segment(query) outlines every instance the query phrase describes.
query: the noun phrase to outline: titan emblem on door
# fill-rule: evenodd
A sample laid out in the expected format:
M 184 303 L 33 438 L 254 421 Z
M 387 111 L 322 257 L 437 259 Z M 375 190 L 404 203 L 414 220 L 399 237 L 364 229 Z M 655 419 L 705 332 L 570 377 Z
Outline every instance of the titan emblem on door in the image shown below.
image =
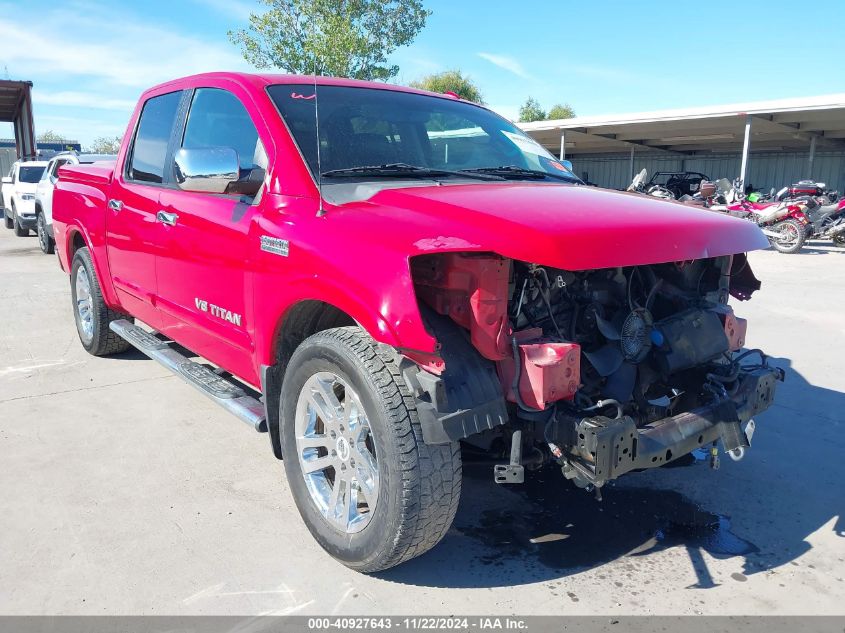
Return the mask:
M 204 312 L 206 312 L 217 318 L 227 321 L 235 325 L 240 326 L 241 324 L 241 315 L 221 307 L 217 306 L 199 298 L 195 298 L 195 304 L 198 309 Z

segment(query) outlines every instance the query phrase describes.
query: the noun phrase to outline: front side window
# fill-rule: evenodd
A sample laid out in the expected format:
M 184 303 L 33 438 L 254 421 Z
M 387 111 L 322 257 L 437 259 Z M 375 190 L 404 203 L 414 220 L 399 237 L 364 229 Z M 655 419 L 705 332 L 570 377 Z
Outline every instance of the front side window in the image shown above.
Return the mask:
M 163 183 L 167 150 L 182 93 L 174 92 L 148 99 L 143 108 L 134 141 L 128 172 L 129 179 L 145 182 Z
M 481 107 L 453 99 L 389 90 L 343 86 L 319 85 L 316 95 L 314 84 L 284 84 L 269 86 L 268 92 L 288 127 L 313 174 L 367 167 L 400 164 L 428 169 L 470 173 L 481 170 L 501 170 L 496 173 L 517 177 L 548 177 L 578 182 L 577 178 L 544 148 L 507 120 Z M 316 109 L 319 109 L 319 169 L 317 164 Z M 510 174 L 500 168 L 510 168 Z
M 195 91 L 189 112 L 181 145 L 184 149 L 199 149 L 225 147 L 235 150 L 238 158 L 239 170 L 238 180 L 230 183 L 224 193 L 228 194 L 255 197 L 261 189 L 268 164 L 267 156 L 255 126 L 246 108 L 235 95 L 225 90 L 213 88 L 200 88 Z
M 25 183 L 37 183 L 41 178 L 45 170 L 45 166 L 29 166 L 31 167 L 21 166 L 19 170 L 19 181 Z
M 222 89 L 203 88 L 196 90 L 189 113 L 181 147 L 188 149 L 227 147 L 234 149 L 237 153 L 242 177 L 256 167 L 264 168 L 267 164 L 262 164 L 263 148 L 259 149 L 260 143 L 257 131 L 245 107 L 234 94 Z

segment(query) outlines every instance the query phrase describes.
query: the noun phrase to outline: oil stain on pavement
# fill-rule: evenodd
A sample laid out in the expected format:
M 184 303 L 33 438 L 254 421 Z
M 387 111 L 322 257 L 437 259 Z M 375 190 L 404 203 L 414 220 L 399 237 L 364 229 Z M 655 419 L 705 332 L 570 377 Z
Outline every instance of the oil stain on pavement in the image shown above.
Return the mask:
M 728 517 L 706 510 L 677 491 L 609 484 L 603 487 L 603 501 L 565 481 L 556 467 L 527 474 L 524 484 L 503 488 L 493 482 L 489 465 L 465 465 L 461 505 L 452 529 L 442 543 L 426 556 L 383 574 L 386 579 L 413 584 L 444 586 L 505 586 L 561 578 L 610 563 L 621 564 L 624 573 L 633 577 L 638 568 L 656 572 L 656 558 L 650 555 L 673 547 L 685 551 L 697 578 L 694 587 L 704 588 L 716 586 L 702 553 L 718 559 L 754 555 L 760 551 L 754 544 L 734 533 Z
M 592 495 L 561 480 L 559 473 L 550 471 L 527 477 L 524 486 L 517 492 L 526 496 L 534 508 L 526 513 L 499 508 L 483 510 L 472 522 L 456 523 L 456 529 L 486 546 L 491 552 L 480 559 L 485 565 L 503 565 L 506 558 L 532 556 L 545 567 L 558 570 L 591 567 L 625 556 L 642 556 L 671 547 L 680 546 L 702 550 L 718 558 L 747 555 L 757 551 L 756 546 L 731 532 L 729 518 L 705 510 L 678 492 L 645 488 L 605 487 L 602 501 L 597 501 Z

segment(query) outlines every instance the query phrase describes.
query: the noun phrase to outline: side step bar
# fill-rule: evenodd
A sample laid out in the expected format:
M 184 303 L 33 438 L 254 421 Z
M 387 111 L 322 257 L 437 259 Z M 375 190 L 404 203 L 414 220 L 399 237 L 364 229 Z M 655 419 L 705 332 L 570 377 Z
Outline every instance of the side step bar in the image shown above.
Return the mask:
M 110 329 L 146 355 L 156 361 L 193 386 L 199 391 L 259 432 L 267 432 L 267 427 L 264 406 L 260 401 L 247 394 L 243 388 L 227 380 L 205 366 L 192 361 L 171 348 L 168 342 L 160 339 L 147 331 L 125 320 L 121 319 L 110 323 Z

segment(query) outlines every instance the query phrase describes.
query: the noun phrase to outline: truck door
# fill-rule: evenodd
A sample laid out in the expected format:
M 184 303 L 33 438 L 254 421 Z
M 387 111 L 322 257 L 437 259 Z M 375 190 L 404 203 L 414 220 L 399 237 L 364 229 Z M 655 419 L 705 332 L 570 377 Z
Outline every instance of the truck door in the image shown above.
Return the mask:
M 159 246 L 156 262 L 159 302 L 163 332 L 209 360 L 240 376 L 248 376 L 254 372 L 252 361 L 253 322 L 249 267 L 248 239 L 250 226 L 258 207 L 258 196 L 187 191 L 174 187 L 162 191 L 159 202 L 161 212 Z M 231 148 L 237 152 L 242 179 L 246 184 L 240 188 L 237 183 L 231 189 L 255 193 L 259 185 L 249 186 L 249 182 L 263 182 L 266 159 L 256 128 L 244 106 L 232 92 L 216 88 L 199 88 L 194 91 L 181 140 L 176 149 Z
M 155 218 L 159 208 L 159 196 L 166 183 L 165 173 L 168 151 L 176 122 L 183 91 L 177 91 L 149 98 L 144 105 L 123 167 L 116 166 L 114 178 L 107 203 L 106 240 L 109 265 L 115 289 L 124 308 L 136 317 L 154 327 L 159 326 L 159 314 L 155 307 L 157 291 L 155 264 L 155 247 L 159 228 Z

